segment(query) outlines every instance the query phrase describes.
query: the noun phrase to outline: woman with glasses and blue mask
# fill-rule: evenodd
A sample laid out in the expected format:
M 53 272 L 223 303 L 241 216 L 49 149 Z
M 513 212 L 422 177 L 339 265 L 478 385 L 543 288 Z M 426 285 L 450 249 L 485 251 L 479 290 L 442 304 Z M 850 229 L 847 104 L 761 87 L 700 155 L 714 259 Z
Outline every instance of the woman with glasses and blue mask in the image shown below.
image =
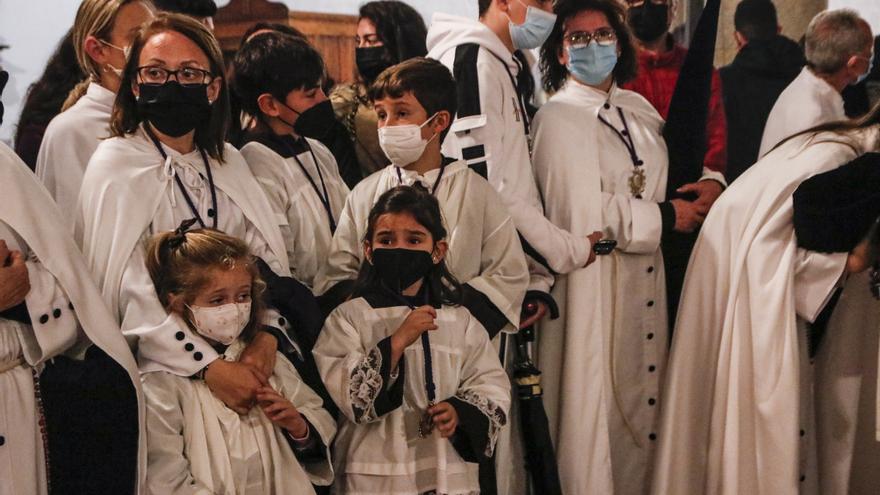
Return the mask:
M 668 336 L 665 283 L 660 241 L 665 232 L 694 230 L 704 216 L 692 203 L 665 199 L 668 159 L 661 131 L 664 121 L 644 97 L 618 87 L 636 75 L 636 52 L 619 3 L 612 0 L 561 0 L 555 4 L 556 24 L 542 51 L 542 72 L 547 90 L 556 93 L 538 112 L 533 126 L 534 160 L 537 180 L 548 218 L 561 228 L 584 236 L 596 230 L 617 243 L 615 249 L 592 265 L 558 276 L 552 295 L 560 304 L 560 318 L 544 324 L 538 338 L 538 364 L 544 372 L 545 399 L 555 440 L 564 493 L 644 494 L 650 480 L 650 466 L 657 438 L 656 428 Z
M 223 360 L 219 351 L 191 329 L 171 316 L 159 301 L 145 263 L 144 241 L 158 232 L 176 229 L 185 220 L 195 228 L 212 228 L 245 241 L 255 256 L 272 293 L 272 281 L 290 275 L 287 253 L 273 210 L 241 154 L 223 140 L 229 119 L 228 89 L 222 76 L 224 65 L 218 42 L 206 27 L 190 17 L 174 14 L 162 14 L 141 29 L 132 44 L 130 57 L 125 65 L 111 125 L 113 137 L 102 142 L 89 163 L 83 183 L 76 233 L 88 262 L 136 355 L 142 373 L 161 371 L 205 381 L 212 392 L 230 408 L 244 415 L 254 404 L 255 390 L 264 385 L 273 368 L 275 352 L 292 346 L 284 333 L 291 323 L 272 308 L 263 319 L 263 328 L 275 327 L 259 333 L 237 361 Z M 299 305 L 315 304 L 313 298 Z

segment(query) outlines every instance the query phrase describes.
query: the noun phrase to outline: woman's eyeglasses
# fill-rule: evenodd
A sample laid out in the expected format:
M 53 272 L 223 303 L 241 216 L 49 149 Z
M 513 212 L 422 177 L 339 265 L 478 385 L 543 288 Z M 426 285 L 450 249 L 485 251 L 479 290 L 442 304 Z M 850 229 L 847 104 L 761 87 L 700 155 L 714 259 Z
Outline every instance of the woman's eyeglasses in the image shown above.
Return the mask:
M 209 84 L 214 78 L 211 72 L 201 69 L 189 67 L 185 67 L 175 70 L 171 70 L 158 66 L 144 66 L 136 69 L 141 81 L 146 84 L 165 84 L 173 76 L 178 83 L 184 86 L 193 85 Z

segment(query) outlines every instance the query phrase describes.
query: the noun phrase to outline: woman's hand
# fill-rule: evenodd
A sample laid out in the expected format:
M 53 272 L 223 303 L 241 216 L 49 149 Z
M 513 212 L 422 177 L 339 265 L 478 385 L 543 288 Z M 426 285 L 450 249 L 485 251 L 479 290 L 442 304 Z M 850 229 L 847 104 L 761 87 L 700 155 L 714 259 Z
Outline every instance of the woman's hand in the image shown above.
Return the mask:
M 413 310 L 391 337 L 391 349 L 392 357 L 391 370 L 396 369 L 398 363 L 406 348 L 420 338 L 421 334 L 427 331 L 432 331 L 438 328 L 434 321 L 437 315 L 435 309 L 429 305 L 425 305 Z
M 232 362 L 226 361 L 221 358 L 214 361 L 208 365 L 205 375 L 205 382 L 214 395 L 231 409 L 241 415 L 246 414 L 253 405 L 258 390 L 262 387 L 268 385 L 268 377 L 258 369 L 252 366 L 238 362 Z
M 285 429 L 295 438 L 304 438 L 308 433 L 308 425 L 303 417 L 291 402 L 269 386 L 265 386 L 258 389 L 256 396 L 261 408 L 269 420 L 275 424 Z
M 432 416 L 432 425 L 440 432 L 442 438 L 449 438 L 455 433 L 458 423 L 458 415 L 454 407 L 448 402 L 443 401 L 431 407 L 426 411 Z
M 27 267 L 24 257 L 20 251 L 9 251 L 4 241 L 0 240 L 0 312 L 14 307 L 22 303 L 30 290 L 29 279 Z
M 872 262 L 870 252 L 871 251 L 869 238 L 866 238 L 857 245 L 849 254 L 847 258 L 846 269 L 847 273 L 853 274 L 862 272 L 871 266 Z
M 271 376 L 274 371 L 275 361 L 277 356 L 278 342 L 274 336 L 264 331 L 259 331 L 250 343 L 243 351 L 239 357 L 239 362 L 243 364 L 249 365 L 257 369 L 265 376 Z

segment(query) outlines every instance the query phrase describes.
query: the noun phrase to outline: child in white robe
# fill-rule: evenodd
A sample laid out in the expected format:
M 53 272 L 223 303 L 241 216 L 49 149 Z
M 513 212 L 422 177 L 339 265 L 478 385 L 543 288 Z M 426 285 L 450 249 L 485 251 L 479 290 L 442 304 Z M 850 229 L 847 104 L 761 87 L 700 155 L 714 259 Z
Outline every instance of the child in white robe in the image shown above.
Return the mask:
M 320 54 L 305 41 L 283 33 L 267 32 L 252 37 L 236 54 L 234 66 L 234 89 L 245 112 L 256 117 L 257 126 L 245 135 L 246 144 L 241 148 L 241 152 L 273 207 L 284 239 L 293 276 L 307 286 L 312 287 L 319 268 L 326 262 L 332 237 L 349 191 L 341 176 L 336 160 L 330 150 L 319 141 L 305 137 L 298 133 L 301 123 L 300 116 L 327 99 L 320 86 L 326 70 Z
M 277 356 L 272 376 L 262 377 L 263 386 L 256 393 L 257 405 L 241 416 L 215 396 L 204 382 L 162 371 L 143 374 L 142 378 L 147 408 L 147 439 L 148 449 L 147 492 L 157 494 L 314 494 L 312 484 L 327 485 L 333 480 L 328 448 L 336 430 L 335 422 L 322 405 L 322 399 L 303 382 L 293 365 L 284 356 Z M 176 231 L 160 234 L 151 240 L 148 249 L 147 265 L 161 301 L 176 318 L 206 339 L 224 359 L 235 360 L 258 329 L 262 307 L 259 301 L 264 288 L 254 259 L 243 241 L 208 228 L 185 232 L 191 222 L 186 222 Z M 174 336 L 183 347 L 189 346 L 182 332 Z
M 429 193 L 410 186 L 399 186 L 384 193 L 370 212 L 363 248 L 365 258 L 352 299 L 338 307 L 329 317 L 313 351 L 323 380 L 344 416 L 334 448 L 336 478 L 334 493 L 431 493 L 446 494 L 479 493 L 478 461 L 491 457 L 498 433 L 505 424 L 510 404 L 510 383 L 482 325 L 461 304 L 461 285 L 449 274 L 444 261 L 448 247 L 437 200 Z

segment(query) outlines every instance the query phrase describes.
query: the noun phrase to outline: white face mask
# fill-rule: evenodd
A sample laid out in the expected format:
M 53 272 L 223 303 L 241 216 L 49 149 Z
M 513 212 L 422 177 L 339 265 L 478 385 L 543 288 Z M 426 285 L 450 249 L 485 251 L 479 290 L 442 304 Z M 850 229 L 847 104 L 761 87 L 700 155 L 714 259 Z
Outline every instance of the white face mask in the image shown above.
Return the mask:
M 393 165 L 401 168 L 411 164 L 419 159 L 427 146 L 437 135 L 437 133 L 429 139 L 423 139 L 421 135 L 421 129 L 436 117 L 436 113 L 420 125 L 411 124 L 407 125 L 387 126 L 378 129 L 379 141 L 380 146 Z
M 195 328 L 203 336 L 224 345 L 228 345 L 235 341 L 247 325 L 250 319 L 251 307 L 251 301 L 243 303 L 231 303 L 215 307 L 188 306 L 191 311 Z

